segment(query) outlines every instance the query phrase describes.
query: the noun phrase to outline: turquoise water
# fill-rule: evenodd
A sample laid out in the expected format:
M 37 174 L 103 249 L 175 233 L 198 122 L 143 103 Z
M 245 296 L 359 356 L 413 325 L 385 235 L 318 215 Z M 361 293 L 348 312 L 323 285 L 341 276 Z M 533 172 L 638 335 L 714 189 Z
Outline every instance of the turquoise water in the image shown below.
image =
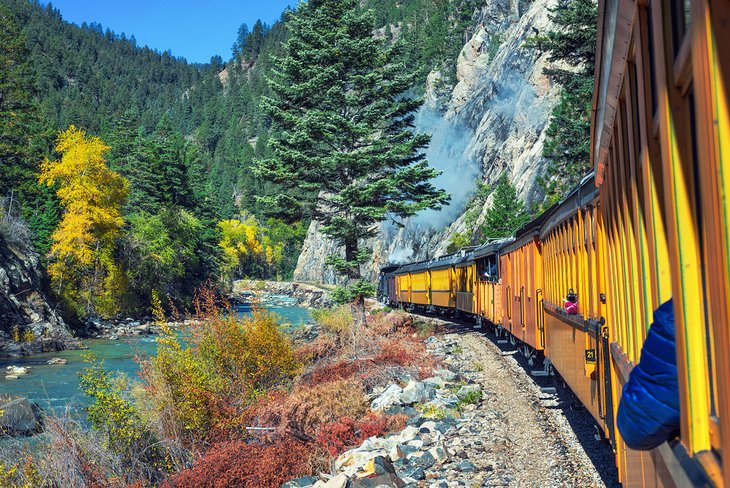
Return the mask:
M 21 358 L 0 359 L 0 393 L 27 397 L 44 409 L 63 409 L 68 405 L 72 410 L 76 410 L 84 404 L 84 399 L 78 387 L 79 382 L 78 374 L 86 365 L 81 357 L 86 353 L 91 352 L 99 359 L 104 359 L 105 369 L 124 373 L 133 379 L 137 377 L 139 366 L 135 358 L 153 355 L 156 350 L 155 336 L 133 336 L 115 341 L 98 339 L 83 341 L 89 350 L 83 351 L 76 350 L 47 353 Z M 291 305 L 267 306 L 268 310 L 280 316 L 282 324 L 299 325 L 309 321 L 310 315 L 308 310 Z M 7 365 L 32 366 L 30 374 L 19 376 L 18 380 L 6 380 L 3 376 Z M 47 365 L 46 361 L 54 357 L 66 358 L 68 362 L 64 365 Z

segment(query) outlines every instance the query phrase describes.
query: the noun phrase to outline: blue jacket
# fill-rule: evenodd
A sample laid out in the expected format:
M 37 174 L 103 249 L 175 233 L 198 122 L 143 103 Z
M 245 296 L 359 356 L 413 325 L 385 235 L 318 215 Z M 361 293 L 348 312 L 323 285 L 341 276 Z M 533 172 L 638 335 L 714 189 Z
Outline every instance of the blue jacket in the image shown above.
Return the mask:
M 650 328 L 642 349 L 639 363 L 631 372 L 629 380 L 624 386 L 617 414 L 617 423 L 619 431 L 628 447 L 637 450 L 649 450 L 678 435 L 680 422 L 679 411 L 679 402 L 673 304 L 671 299 L 659 307 L 654 313 L 654 322 Z

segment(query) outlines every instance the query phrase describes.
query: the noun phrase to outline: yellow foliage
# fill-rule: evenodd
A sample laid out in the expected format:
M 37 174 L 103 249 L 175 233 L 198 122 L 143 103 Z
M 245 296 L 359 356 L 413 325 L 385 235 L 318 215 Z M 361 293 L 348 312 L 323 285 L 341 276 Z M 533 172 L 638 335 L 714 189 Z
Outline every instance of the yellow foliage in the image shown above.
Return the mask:
M 30 329 L 26 329 L 23 334 L 23 342 L 30 343 L 34 341 L 35 340 L 35 336 L 34 332 Z
M 144 364 L 143 373 L 148 409 L 147 415 L 156 419 L 167 435 L 182 436 L 188 444 L 201 440 L 213 430 L 234 428 L 243 421 L 246 408 L 263 392 L 290 379 L 298 372 L 300 365 L 294 354 L 289 340 L 279 331 L 274 315 L 257 311 L 251 318 L 241 319 L 229 314 L 222 314 L 210 317 L 206 322 L 192 327 L 190 336 L 183 338 L 164 326 L 157 340 L 158 346 L 157 355 Z
M 257 264 L 265 268 L 278 264 L 282 260 L 284 247 L 283 243 L 274 243 L 267 233 L 268 229 L 261 225 L 255 217 L 244 214 L 239 220 L 224 220 L 219 223 L 222 236 L 219 244 L 223 251 L 225 258 L 223 269 L 224 273 L 231 275 L 237 268 L 241 273 L 255 269 Z
M 350 304 L 330 309 L 313 310 L 312 315 L 316 322 L 320 324 L 325 330 L 338 336 L 350 334 L 353 324 L 353 318 Z
M 32 457 L 28 456 L 25 460 L 24 464 L 5 464 L 0 461 L 0 486 L 4 487 L 21 488 L 32 488 L 45 486 L 38 470 L 34 464 Z
M 60 132 L 55 149 L 62 155 L 59 161 L 46 160 L 41 166 L 39 181 L 49 186 L 58 185 L 57 195 L 64 210 L 63 218 L 54 234 L 51 252 L 52 262 L 48 269 L 54 285 L 64 299 L 78 308 L 84 307 L 83 313 L 99 313 L 108 316 L 118 311 L 118 300 L 124 289 L 126 281 L 122 271 L 113 258 L 117 240 L 124 222 L 121 210 L 130 189 L 127 180 L 106 166 L 104 155 L 110 148 L 97 137 L 89 136 L 71 124 L 68 130 Z

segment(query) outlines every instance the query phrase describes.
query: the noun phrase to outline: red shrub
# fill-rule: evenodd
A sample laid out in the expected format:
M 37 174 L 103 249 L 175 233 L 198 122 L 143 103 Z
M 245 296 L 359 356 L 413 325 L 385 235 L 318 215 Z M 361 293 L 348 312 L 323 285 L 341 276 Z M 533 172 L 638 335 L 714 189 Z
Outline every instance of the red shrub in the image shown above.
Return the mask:
M 234 486 L 243 487 L 279 487 L 283 483 L 291 479 L 307 475 L 312 471 L 313 448 L 290 438 L 279 438 L 268 444 L 251 444 L 243 442 L 234 442 L 215 445 L 191 468 L 182 471 L 173 477 L 168 484 L 168 488 L 192 486 L 206 488 L 218 488 Z
M 332 356 L 337 350 L 337 342 L 335 337 L 330 334 L 322 334 L 313 341 L 299 345 L 295 351 L 295 355 L 302 364 L 312 363 Z
M 359 440 L 355 421 L 348 417 L 342 417 L 338 421 L 330 423 L 320 430 L 316 440 L 318 445 L 324 448 L 332 456 L 336 456 L 344 451 L 349 447 L 357 445 Z
M 411 366 L 423 357 L 416 354 L 412 351 L 405 348 L 401 345 L 395 342 L 388 342 L 383 347 L 378 355 L 373 359 L 377 363 L 382 363 L 401 366 Z
M 301 380 L 306 383 L 312 385 L 317 385 L 335 381 L 355 378 L 361 372 L 367 370 L 372 362 L 371 360 L 357 360 L 353 361 L 343 360 L 332 363 L 329 363 L 318 367 Z
M 372 412 L 357 422 L 348 417 L 342 417 L 338 421 L 332 422 L 321 429 L 316 440 L 318 445 L 327 450 L 331 456 L 336 456 L 348 449 L 357 446 L 369 437 L 376 436 L 382 436 L 390 432 L 402 430 L 405 426 L 406 416 L 398 415 L 392 417 Z

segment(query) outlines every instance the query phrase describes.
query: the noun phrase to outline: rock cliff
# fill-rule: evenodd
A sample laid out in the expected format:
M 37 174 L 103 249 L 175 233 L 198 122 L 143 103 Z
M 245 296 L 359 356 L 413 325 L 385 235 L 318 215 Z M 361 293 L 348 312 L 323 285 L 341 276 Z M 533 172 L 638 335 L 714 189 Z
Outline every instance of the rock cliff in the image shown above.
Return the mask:
M 364 272 L 369 278 L 374 279 L 380 266 L 388 262 L 401 262 L 432 257 L 443 253 L 452 235 L 464 230 L 463 211 L 479 179 L 493 184 L 504 171 L 528 203 L 542 198 L 537 181 L 545 169 L 542 148 L 551 111 L 558 99 L 558 89 L 543 73 L 548 57 L 537 49 L 526 46 L 527 39 L 551 28 L 548 9 L 555 0 L 494 0 L 474 13 L 474 33 L 462 48 L 456 63 L 457 84 L 446 94 L 441 88 L 443 77 L 440 72 L 431 72 L 425 88 L 426 103 L 417 116 L 417 131 L 432 133 L 432 142 L 427 152 L 429 163 L 443 172 L 435 183 L 452 194 L 452 204 L 439 212 L 427 211 L 405 223 L 405 227 L 381 226 L 379 237 L 367 244 L 374 249 L 374 259 Z M 326 255 L 336 251 L 336 247 L 319 233 L 317 223 L 311 224 L 293 279 L 300 281 L 335 283 L 337 277 L 323 265 Z
M 64 322 L 49 302 L 44 291 L 43 279 L 38 255 L 26 245 L 16 242 L 11 242 L 0 233 L 0 356 L 16 356 L 30 354 L 35 352 L 59 350 L 74 344 L 72 337 Z

